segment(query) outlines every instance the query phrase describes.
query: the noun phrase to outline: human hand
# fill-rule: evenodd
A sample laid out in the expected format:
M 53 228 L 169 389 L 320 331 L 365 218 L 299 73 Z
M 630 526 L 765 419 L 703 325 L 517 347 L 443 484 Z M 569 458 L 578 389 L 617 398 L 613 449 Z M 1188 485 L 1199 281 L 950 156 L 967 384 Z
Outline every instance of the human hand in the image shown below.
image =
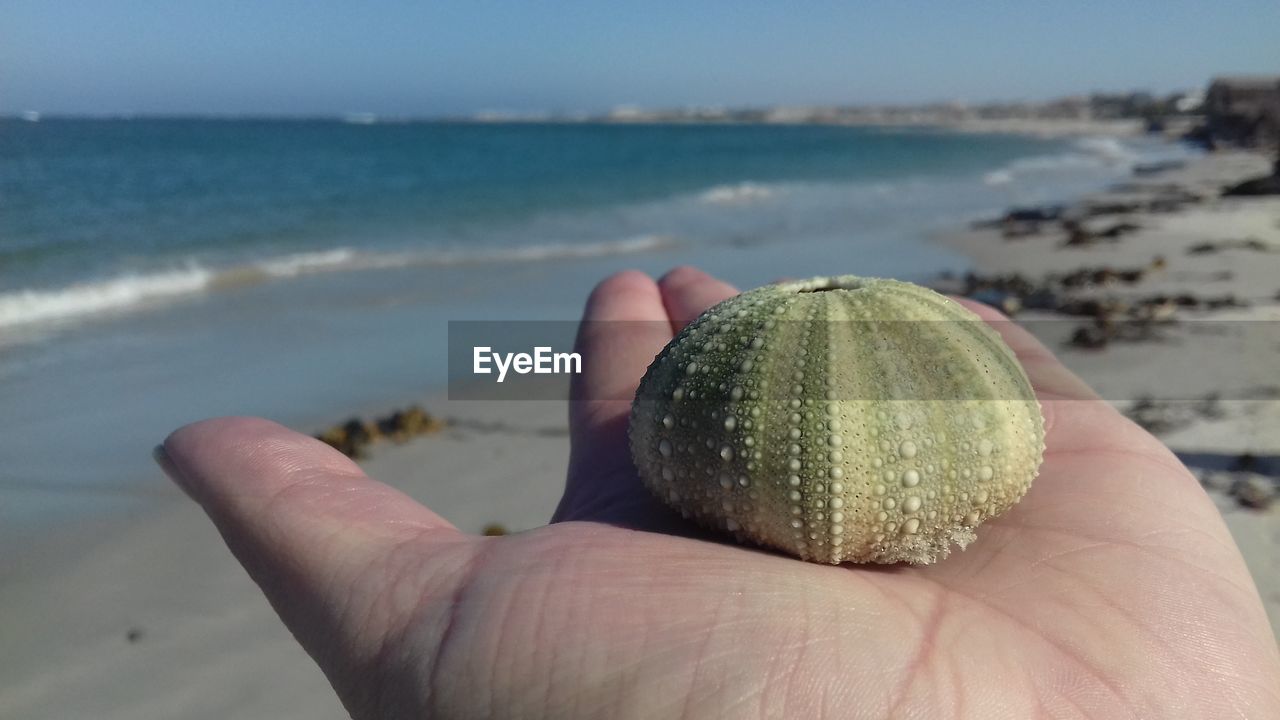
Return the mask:
M 736 290 L 696 270 L 681 268 L 656 283 L 638 272 L 614 275 L 595 289 L 585 313 L 578 351 L 591 360 L 573 387 L 571 472 L 553 525 L 498 539 L 468 536 L 396 490 L 368 479 L 351 461 L 319 442 L 260 419 L 218 419 L 181 428 L 167 439 L 159 456 L 166 469 L 205 510 L 293 633 L 324 670 L 350 712 L 357 718 L 488 717 L 569 718 L 905 717 L 1280 718 L 1280 659 L 1258 593 L 1220 516 L 1195 479 L 1161 443 L 1106 405 L 1023 330 L 1008 322 L 995 323 L 1026 369 L 1045 410 L 1048 448 L 1040 476 L 1018 506 L 979 528 L 977 542 L 933 566 L 824 566 L 690 536 L 690 529 L 642 488 L 629 459 L 626 436 L 628 402 L 646 366 L 680 326 Z M 988 322 L 1003 319 L 995 310 L 970 304 Z

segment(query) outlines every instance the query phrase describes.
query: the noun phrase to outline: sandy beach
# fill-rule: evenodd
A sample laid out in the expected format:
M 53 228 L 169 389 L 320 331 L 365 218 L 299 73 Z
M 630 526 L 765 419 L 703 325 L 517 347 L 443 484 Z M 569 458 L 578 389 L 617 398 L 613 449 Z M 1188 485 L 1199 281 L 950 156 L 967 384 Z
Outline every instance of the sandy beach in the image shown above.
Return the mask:
M 0 590 L 0 718 L 340 718 L 346 715 L 323 676 L 286 631 L 200 511 L 155 471 L 155 500 L 127 514 L 21 549 L 22 560 L 9 563 Z M 1243 508 L 1231 487 L 1252 479 L 1274 486 L 1280 447 L 1280 380 L 1274 379 L 1274 355 L 1249 354 L 1250 348 L 1275 336 L 1245 331 L 1250 322 L 1280 320 L 1280 199 L 1218 199 L 1220 186 L 1267 170 L 1267 159 L 1251 153 L 1222 153 L 1138 180 L 1141 186 L 1084 199 L 1092 204 L 1155 196 L 1175 185 L 1204 198 L 1169 212 L 1138 211 L 1091 219 L 1107 224 L 1124 221 L 1140 227 L 1112 241 L 1064 247 L 1065 232 L 1052 222 L 1026 238 L 1005 239 L 1000 228 L 958 230 L 935 240 L 967 254 L 983 274 L 1062 275 L 1082 267 L 1147 268 L 1133 285 L 1106 283 L 1079 291 L 1084 298 L 1144 298 L 1157 295 L 1235 296 L 1241 306 L 1211 310 L 1177 308 L 1161 342 L 1117 341 L 1091 351 L 1066 345 L 1083 320 L 1029 309 L 1018 316 L 1057 349 L 1063 361 L 1124 411 L 1146 396 L 1169 419 L 1159 436 L 1203 478 L 1248 561 L 1275 628 L 1280 628 L 1280 510 Z M 494 523 L 514 532 L 546 524 L 560 495 L 567 458 L 566 410 L 562 402 L 451 402 L 438 397 L 411 398 L 448 423 L 443 431 L 402 444 L 378 443 L 361 465 L 372 477 L 399 487 L 466 531 L 477 532 Z M 1248 239 L 1259 243 L 1188 253 L 1196 245 Z M 1214 371 L 1223 356 L 1235 357 L 1228 371 Z M 1250 468 L 1235 470 L 1246 452 L 1255 459 Z M 1212 412 L 1198 411 L 1212 397 Z M 1171 361 L 1151 363 L 1157 352 Z
M 1132 416 L 1136 401 L 1149 397 L 1152 410 L 1146 416 L 1162 423 L 1150 428 L 1198 475 L 1218 505 L 1249 566 L 1268 611 L 1273 629 L 1280 638 L 1280 516 L 1275 508 L 1263 510 L 1244 507 L 1230 492 L 1237 483 L 1255 482 L 1274 491 L 1280 456 L 1280 393 L 1275 372 L 1280 299 L 1280 198 L 1217 198 L 1220 188 L 1269 171 L 1269 159 L 1255 153 L 1225 152 L 1207 156 L 1186 166 L 1135 180 L 1132 187 L 1082 198 L 1078 206 L 1148 201 L 1177 187 L 1203 198 L 1173 212 L 1136 212 L 1092 218 L 1104 225 L 1126 222 L 1139 227 L 1114 242 L 1100 241 L 1085 246 L 1065 246 L 1066 232 L 1055 228 L 1027 237 L 1007 240 L 998 229 L 977 229 L 937 238 L 973 258 L 976 266 L 991 275 L 1023 274 L 1028 277 L 1070 273 L 1081 268 L 1144 268 L 1141 279 L 1131 285 L 1114 281 L 1081 289 L 1076 296 L 1126 300 L 1191 293 L 1205 297 L 1234 297 L 1240 306 L 1212 310 L 1178 308 L 1160 331 L 1160 338 L 1141 342 L 1112 342 L 1102 349 L 1083 349 L 1067 344 L 1073 330 L 1091 323 L 1031 309 L 1016 318 L 1050 345 L 1064 363 L 1088 381 L 1105 398 Z M 1235 471 L 1242 456 L 1255 458 L 1253 472 Z
M 155 485 L 166 489 L 163 499 L 132 514 L 21 550 L 25 560 L 0 582 L 0 718 L 130 718 L 345 718 L 346 714 L 320 671 L 298 646 L 199 509 L 156 472 Z M 564 403 L 451 403 L 438 398 L 425 403 L 454 425 L 449 430 L 402 446 L 379 446 L 363 464 L 372 477 L 393 484 L 436 509 L 460 528 L 477 534 L 493 522 L 513 531 L 544 525 L 555 509 L 562 486 L 568 456 Z

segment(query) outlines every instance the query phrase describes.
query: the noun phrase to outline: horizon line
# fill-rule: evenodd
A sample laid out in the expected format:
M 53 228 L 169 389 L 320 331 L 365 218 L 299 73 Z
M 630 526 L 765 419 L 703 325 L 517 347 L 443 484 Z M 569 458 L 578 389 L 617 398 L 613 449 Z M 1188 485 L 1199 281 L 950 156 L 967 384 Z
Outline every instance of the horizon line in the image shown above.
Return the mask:
M 709 113 L 726 116 L 783 110 L 826 111 L 902 111 L 956 108 L 1040 107 L 1068 101 L 1088 100 L 1098 96 L 1118 97 L 1147 94 L 1157 98 L 1203 92 L 1204 88 L 1193 87 L 1164 92 L 1141 88 L 1122 90 L 1092 90 L 1040 99 L 1013 98 L 972 101 L 956 99 L 887 103 L 767 103 L 740 105 L 698 104 L 647 106 L 634 103 L 618 103 L 605 110 L 540 110 L 520 111 L 497 109 L 482 109 L 466 113 L 381 113 L 373 111 L 298 112 L 249 111 L 243 112 L 203 111 L 127 111 L 121 112 L 41 111 L 33 108 L 0 112 L 0 120 L 255 120 L 278 121 L 332 121 L 359 124 L 450 122 L 498 123 L 575 122 L 601 121 L 615 124 L 637 121 L 617 114 L 629 113 L 677 115 L 671 122 L 680 122 L 689 120 L 735 122 L 732 116 L 701 120 L 697 115 Z

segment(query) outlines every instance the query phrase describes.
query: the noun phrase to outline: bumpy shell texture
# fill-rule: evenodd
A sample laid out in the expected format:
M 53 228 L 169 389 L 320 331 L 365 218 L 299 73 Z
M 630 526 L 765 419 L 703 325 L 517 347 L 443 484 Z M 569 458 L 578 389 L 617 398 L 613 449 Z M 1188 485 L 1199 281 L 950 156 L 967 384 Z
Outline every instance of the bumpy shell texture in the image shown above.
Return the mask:
M 738 538 L 816 562 L 932 563 L 974 540 L 977 526 L 1014 506 L 1037 474 L 1044 450 L 1043 419 L 1026 374 L 996 331 L 960 305 L 924 287 L 894 280 L 841 276 L 768 286 L 744 293 L 708 310 L 680 333 L 653 361 L 639 387 L 629 421 L 632 456 L 646 487 L 685 516 Z

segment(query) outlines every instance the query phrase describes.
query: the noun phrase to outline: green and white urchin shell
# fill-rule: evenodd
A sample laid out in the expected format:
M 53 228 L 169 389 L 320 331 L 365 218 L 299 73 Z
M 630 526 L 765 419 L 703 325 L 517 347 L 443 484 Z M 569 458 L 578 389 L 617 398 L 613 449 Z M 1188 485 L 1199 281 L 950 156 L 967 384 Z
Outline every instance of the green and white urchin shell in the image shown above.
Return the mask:
M 925 288 L 900 281 L 842 276 L 767 286 L 741 294 L 710 309 L 683 330 L 653 361 L 640 385 L 629 422 L 632 455 L 645 485 L 684 516 L 750 541 L 817 562 L 931 563 L 974 540 L 977 525 L 1011 508 L 1029 488 L 1043 457 L 1044 423 L 1027 376 L 1008 347 L 991 327 L 954 301 Z

